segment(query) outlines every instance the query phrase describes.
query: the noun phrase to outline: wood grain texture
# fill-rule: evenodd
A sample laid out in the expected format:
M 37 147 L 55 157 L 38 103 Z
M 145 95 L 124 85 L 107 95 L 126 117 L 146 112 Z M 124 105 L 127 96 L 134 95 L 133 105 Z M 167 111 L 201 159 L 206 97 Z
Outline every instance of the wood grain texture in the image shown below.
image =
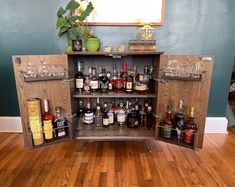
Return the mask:
M 202 149 L 205 125 L 205 121 L 207 113 L 208 104 L 210 88 L 211 80 L 212 73 L 213 61 L 202 61 L 201 57 L 197 56 L 175 55 L 161 55 L 159 70 L 163 70 L 168 60 L 177 60 L 179 65 L 185 63 L 191 64 L 194 62 L 201 63 L 204 71 L 205 71 L 205 76 L 202 80 L 197 82 L 195 81 L 168 80 L 163 83 L 158 83 L 157 102 L 157 113 L 164 117 L 166 109 L 167 104 L 173 104 L 173 116 L 177 110 L 178 104 L 178 100 L 181 99 L 184 101 L 184 106 L 183 110 L 184 114 L 189 115 L 190 106 L 194 106 L 195 110 L 195 122 L 197 123 L 198 131 L 198 136 L 197 147 Z
M 24 149 L 23 134 L 0 133 L 0 186 L 4 187 L 27 186 L 57 186 L 70 187 L 74 186 L 109 187 L 128 187 L 132 186 L 139 187 L 156 187 L 175 186 L 202 187 L 206 186 L 221 187 L 233 187 L 235 184 L 235 127 L 228 129 L 228 134 L 206 134 L 204 140 L 204 145 L 202 150 L 195 151 L 158 141 L 153 141 L 154 149 L 152 153 L 147 152 L 143 142 L 93 142 L 86 145 L 80 152 L 76 152 L 76 148 L 79 142 L 75 141 L 65 142 L 34 150 Z
M 27 111 L 26 100 L 29 98 L 33 98 L 48 99 L 51 113 L 55 115 L 55 107 L 60 105 L 63 109 L 63 115 L 72 115 L 71 106 L 70 83 L 62 80 L 43 81 L 37 82 L 25 82 L 23 78 L 23 73 L 25 70 L 28 62 L 30 62 L 37 68 L 35 69 L 40 69 L 40 62 L 44 60 L 51 66 L 57 64 L 63 64 L 65 71 L 67 77 L 68 75 L 68 64 L 66 55 L 36 55 L 32 56 L 26 55 L 28 56 L 13 56 L 12 60 L 13 60 L 14 73 L 16 82 L 17 91 L 18 99 L 23 127 L 24 137 L 26 147 L 31 148 L 32 146 L 32 140 L 29 132 Z M 16 64 L 16 58 L 20 58 L 21 62 L 20 64 Z M 44 105 L 41 105 L 42 110 Z

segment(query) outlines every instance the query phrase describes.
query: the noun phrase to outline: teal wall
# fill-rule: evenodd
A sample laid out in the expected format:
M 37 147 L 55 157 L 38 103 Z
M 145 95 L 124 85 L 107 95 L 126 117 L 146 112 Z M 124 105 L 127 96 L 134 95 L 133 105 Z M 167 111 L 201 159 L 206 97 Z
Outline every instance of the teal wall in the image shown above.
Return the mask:
M 232 63 L 232 57 L 235 50 L 235 8 L 235 0 L 230 0 L 166 0 L 165 15 L 165 22 L 163 27 L 156 27 L 156 37 L 159 50 L 171 54 L 194 54 L 211 55 L 215 56 L 215 62 L 210 96 L 208 116 L 221 117 L 225 116 L 231 71 Z M 59 6 L 65 5 L 67 1 L 29 0 L 18 1 L 16 0 L 1 0 L 0 13 L 0 86 L 0 116 L 15 116 L 19 114 L 16 91 L 11 60 L 11 55 L 22 54 L 54 54 L 62 53 L 66 46 L 66 38 L 58 38 L 55 27 L 56 11 Z M 101 38 L 103 45 L 109 45 L 116 46 L 120 43 L 127 43 L 129 39 L 135 39 L 137 34 L 137 27 L 93 27 L 95 34 Z

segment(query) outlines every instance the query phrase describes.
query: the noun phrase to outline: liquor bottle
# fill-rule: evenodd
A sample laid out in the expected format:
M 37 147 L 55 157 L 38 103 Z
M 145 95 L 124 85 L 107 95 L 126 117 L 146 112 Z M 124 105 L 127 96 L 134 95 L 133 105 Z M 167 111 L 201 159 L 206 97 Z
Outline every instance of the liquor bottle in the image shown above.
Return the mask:
M 182 139 L 182 132 L 184 124 L 184 120 L 183 107 L 183 100 L 179 100 L 178 105 L 178 111 L 175 115 L 173 128 L 172 135 L 174 140 L 181 141 Z
M 79 104 L 77 112 L 78 122 L 76 128 L 78 131 L 80 129 L 82 124 L 83 124 L 84 120 L 84 113 L 85 109 L 83 105 L 83 101 L 81 100 L 79 100 Z
M 109 80 L 107 76 L 106 75 L 106 69 L 104 68 L 102 68 L 102 76 L 100 76 L 100 92 L 103 93 L 108 93 L 108 86 Z
M 102 121 L 103 123 L 103 127 L 109 127 L 109 118 L 107 110 L 104 112 L 104 113 Z
M 113 99 L 111 103 L 111 108 L 114 114 L 114 121 L 116 121 L 117 115 L 117 108 L 115 104 L 115 100 Z
M 60 107 L 56 107 L 55 110 L 56 112 L 54 124 L 56 129 L 55 130 L 55 137 L 60 138 L 62 138 L 66 136 L 67 134 L 67 123 L 66 119 L 62 116 L 62 108 Z
M 78 92 L 82 92 L 82 90 L 84 85 L 84 81 L 83 66 L 83 61 L 78 61 L 77 65 L 78 71 L 76 75 L 75 76 L 75 86 L 76 90 L 80 91 Z
M 90 98 L 86 98 L 87 104 L 84 114 L 84 124 L 89 125 L 93 124 L 94 122 L 94 113 L 92 107 L 91 109 L 91 105 Z
M 124 86 L 124 81 L 121 77 L 120 71 L 117 75 L 117 77 L 114 83 L 114 90 L 116 93 L 120 93 L 123 92 Z
M 110 71 L 106 71 L 108 72 L 106 74 L 109 81 L 108 82 L 108 90 L 111 91 L 113 90 L 112 85 L 111 75 Z
M 149 73 L 149 85 L 148 86 L 149 90 L 147 90 L 151 93 L 154 93 L 155 91 L 155 86 L 156 88 L 154 77 L 154 67 L 152 66 L 150 66 Z
M 130 93 L 134 92 L 133 91 L 133 74 L 129 74 L 126 79 L 125 92 Z
M 85 75 L 85 80 L 84 87 L 83 88 L 85 93 L 90 93 L 91 91 L 90 78 L 88 74 L 86 77 Z
M 166 116 L 162 122 L 161 124 L 162 128 L 161 130 L 162 132 L 162 136 L 165 138 L 169 138 L 167 139 L 171 138 L 172 129 L 173 125 L 173 120 L 171 115 L 172 111 L 172 105 L 167 105 Z
M 145 98 L 144 105 L 144 106 L 146 113 L 149 105 L 148 100 L 149 99 Z
M 151 129 L 155 127 L 156 121 L 155 117 L 152 111 L 152 107 L 150 106 L 148 106 L 147 113 L 146 128 L 147 129 Z
M 144 68 L 143 81 L 147 86 L 147 91 L 149 88 L 148 89 L 149 82 L 149 70 L 148 66 L 145 66 Z
M 88 75 L 91 80 L 92 74 L 92 67 L 88 67 Z
M 49 109 L 48 100 L 46 99 L 43 100 L 44 106 L 44 115 L 42 116 L 43 126 L 43 130 L 44 134 L 45 142 L 51 142 L 53 139 L 53 125 L 54 117 L 53 115 L 49 113 Z
M 147 122 L 147 114 L 144 106 L 143 106 L 140 111 L 140 126 L 145 126 L 146 128 Z
M 109 125 L 113 125 L 114 123 L 114 111 L 112 109 L 112 105 L 110 105 L 109 109 L 107 114 L 109 118 Z
M 96 75 L 96 70 L 94 67 L 92 70 L 92 74 L 90 82 L 91 87 L 91 91 L 93 92 L 97 92 L 99 89 L 99 81 L 97 76 Z
M 194 107 L 191 107 L 190 110 L 189 118 L 185 125 L 184 124 L 183 131 L 184 129 L 183 138 L 184 142 L 188 144 L 193 144 L 194 136 L 194 135 L 196 131 L 196 125 L 194 121 Z
M 145 94 L 147 90 L 147 85 L 144 81 L 144 75 L 143 74 L 139 74 L 138 77 L 139 77 L 137 81 L 136 82 L 135 87 L 134 87 L 136 91 L 140 94 Z
M 125 88 L 127 76 L 127 63 L 125 62 L 124 61 L 122 65 L 122 69 L 121 78 L 123 79 L 124 83 L 124 88 Z
M 102 122 L 103 118 L 103 113 L 102 113 L 100 105 L 97 105 L 95 115 L 95 126 L 98 127 L 102 127 L 103 123 L 103 120 Z
M 120 102 L 119 107 L 117 113 L 117 121 L 118 125 L 122 125 L 121 126 L 125 125 L 126 121 L 126 111 L 125 111 L 123 102 Z
M 132 128 L 137 128 L 140 124 L 140 117 L 139 113 L 138 108 L 132 108 L 130 112 L 129 112 L 127 116 L 127 120 L 126 124 L 127 122 L 127 127 Z

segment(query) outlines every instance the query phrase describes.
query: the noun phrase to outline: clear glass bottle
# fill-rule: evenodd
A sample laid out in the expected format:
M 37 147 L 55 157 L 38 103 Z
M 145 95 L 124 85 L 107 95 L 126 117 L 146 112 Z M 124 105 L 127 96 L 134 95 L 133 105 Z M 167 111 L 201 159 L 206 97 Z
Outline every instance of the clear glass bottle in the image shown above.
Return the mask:
M 112 105 L 110 105 L 109 109 L 107 114 L 109 118 L 109 125 L 113 125 L 114 123 L 114 111 L 112 109 Z
M 123 102 L 120 102 L 119 107 L 117 113 L 117 124 L 122 126 L 125 125 L 126 121 L 126 113 Z
M 115 81 L 117 78 L 117 67 L 115 63 L 113 66 L 113 72 L 111 80 L 112 86 L 112 91 L 114 91 L 115 85 Z
M 67 136 L 67 123 L 66 119 L 62 116 L 62 108 L 60 107 L 56 107 L 55 110 L 56 112 L 54 124 L 56 129 L 55 130 L 55 137 L 58 138 L 62 138 L 66 136 Z
M 86 77 L 85 75 L 85 81 L 83 89 L 85 93 L 90 93 L 91 91 L 90 78 L 88 74 Z
M 103 113 L 102 113 L 100 105 L 97 105 L 95 115 L 95 126 L 98 127 L 102 127 L 103 123 L 103 120 L 102 122 L 103 118 Z
M 49 114 L 49 109 L 48 100 L 46 99 L 43 100 L 44 106 L 44 113 L 42 117 L 43 125 L 43 129 L 45 142 L 49 142 L 53 141 L 53 125 L 54 117 L 50 112 Z
M 92 74 L 90 82 L 91 87 L 91 91 L 93 92 L 97 92 L 99 89 L 99 82 L 98 78 L 96 74 L 96 70 L 94 67 L 92 70 Z
M 147 129 L 151 129 L 155 128 L 156 120 L 154 115 L 152 111 L 152 107 L 150 106 L 148 106 L 147 113 L 147 120 L 146 127 Z
M 77 91 L 82 92 L 84 85 L 84 81 L 83 66 L 83 61 L 78 61 L 77 66 L 78 67 L 78 71 L 75 76 L 75 87 Z

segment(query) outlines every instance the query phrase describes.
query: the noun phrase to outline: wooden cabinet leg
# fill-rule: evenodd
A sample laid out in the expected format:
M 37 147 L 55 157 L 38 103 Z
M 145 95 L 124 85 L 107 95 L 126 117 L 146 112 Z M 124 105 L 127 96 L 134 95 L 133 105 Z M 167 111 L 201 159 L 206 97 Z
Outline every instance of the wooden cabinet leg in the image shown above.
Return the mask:
M 77 152 L 80 152 L 84 146 L 88 141 L 84 140 L 80 140 L 78 145 L 77 148 Z
M 153 141 L 149 139 L 143 141 L 145 142 L 148 152 L 152 152 L 153 148 L 154 144 L 153 146 Z

